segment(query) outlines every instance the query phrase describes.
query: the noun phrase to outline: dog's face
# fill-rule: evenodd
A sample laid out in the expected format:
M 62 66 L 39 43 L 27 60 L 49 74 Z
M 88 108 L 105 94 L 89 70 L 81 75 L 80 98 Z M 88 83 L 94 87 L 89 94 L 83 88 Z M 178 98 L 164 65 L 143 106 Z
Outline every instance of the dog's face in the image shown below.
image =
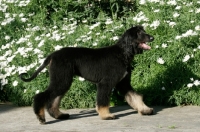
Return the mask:
M 132 38 L 133 40 L 131 41 L 135 42 L 133 44 L 134 49 L 136 54 L 138 54 L 142 53 L 143 50 L 148 50 L 152 48 L 146 43 L 151 42 L 154 40 L 154 37 L 146 33 L 142 26 L 136 26 L 129 29 L 129 34 Z

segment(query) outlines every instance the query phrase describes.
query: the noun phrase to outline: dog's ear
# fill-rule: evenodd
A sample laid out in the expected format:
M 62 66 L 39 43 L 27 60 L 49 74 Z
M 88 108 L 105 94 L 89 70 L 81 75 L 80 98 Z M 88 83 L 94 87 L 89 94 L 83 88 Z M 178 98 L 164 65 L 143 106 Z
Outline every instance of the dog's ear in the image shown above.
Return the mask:
M 126 45 L 129 46 L 127 45 L 132 45 L 133 39 L 131 33 L 129 32 L 130 33 L 126 33 L 128 34 L 124 36 L 124 40 Z
M 141 35 L 141 31 L 137 31 L 137 37 Z

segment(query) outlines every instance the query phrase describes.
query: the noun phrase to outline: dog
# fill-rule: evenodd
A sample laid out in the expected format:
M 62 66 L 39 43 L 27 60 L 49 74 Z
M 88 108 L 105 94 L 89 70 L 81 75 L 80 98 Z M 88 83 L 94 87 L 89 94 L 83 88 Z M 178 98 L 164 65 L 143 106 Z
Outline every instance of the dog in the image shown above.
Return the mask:
M 118 41 L 115 45 L 94 49 L 90 48 L 76 47 L 66 47 L 54 52 L 46 57 L 42 65 L 34 72 L 30 78 L 25 78 L 27 75 L 27 73 L 20 74 L 20 79 L 26 82 L 33 80 L 46 66 L 49 66 L 50 83 L 47 89 L 43 92 L 39 93 L 34 96 L 34 100 L 33 104 L 34 112 L 41 124 L 45 124 L 45 116 L 44 112 L 45 106 L 49 114 L 56 119 L 68 119 L 70 114 L 65 114 L 60 112 L 59 107 L 61 99 L 70 88 L 74 76 L 80 76 L 91 82 L 96 83 L 97 89 L 96 110 L 101 118 L 102 119 L 114 119 L 115 115 L 111 114 L 109 110 L 109 105 L 110 97 L 113 87 L 122 94 L 129 105 L 136 110 L 142 115 L 149 115 L 153 114 L 153 109 L 146 106 L 141 95 L 136 93 L 132 87 L 130 83 L 131 79 L 131 63 L 133 59 L 135 54 L 141 54 L 145 50 L 151 49 L 151 47 L 146 43 L 154 41 L 154 37 L 146 33 L 143 27 L 138 25 L 139 26 L 134 26 L 127 30 Z

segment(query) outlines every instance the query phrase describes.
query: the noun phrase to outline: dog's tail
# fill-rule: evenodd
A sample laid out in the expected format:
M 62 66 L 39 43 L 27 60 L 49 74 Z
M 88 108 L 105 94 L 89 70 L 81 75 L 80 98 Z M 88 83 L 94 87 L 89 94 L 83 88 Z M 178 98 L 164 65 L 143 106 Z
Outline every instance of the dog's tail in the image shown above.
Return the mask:
M 25 82 L 29 82 L 35 78 L 36 78 L 39 73 L 50 63 L 51 59 L 51 58 L 49 55 L 44 61 L 42 65 L 34 72 L 30 78 L 25 78 L 23 77 L 29 75 L 26 73 L 21 73 L 19 76 L 21 80 Z

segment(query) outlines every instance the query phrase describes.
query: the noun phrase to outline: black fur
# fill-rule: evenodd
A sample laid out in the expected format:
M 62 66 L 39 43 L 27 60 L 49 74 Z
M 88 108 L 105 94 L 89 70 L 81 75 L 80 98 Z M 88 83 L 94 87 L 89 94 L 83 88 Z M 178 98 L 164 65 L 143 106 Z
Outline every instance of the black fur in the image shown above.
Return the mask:
M 20 75 L 21 80 L 28 82 L 32 80 L 49 64 L 50 83 L 46 91 L 35 95 L 34 102 L 34 112 L 38 117 L 42 124 L 46 121 L 42 114 L 43 107 L 47 107 L 49 114 L 53 117 L 58 119 L 69 118 L 69 114 L 63 114 L 58 110 L 60 101 L 63 96 L 69 89 L 73 80 L 73 76 L 76 75 L 80 76 L 96 84 L 97 86 L 97 107 L 105 107 L 109 106 L 109 100 L 111 92 L 114 87 L 125 96 L 128 91 L 134 91 L 130 84 L 131 70 L 131 62 L 135 54 L 141 54 L 145 48 L 140 45 L 145 42 L 150 42 L 154 40 L 153 36 L 146 34 L 142 26 L 136 26 L 127 30 L 118 41 L 115 45 L 110 46 L 101 48 L 94 49 L 88 48 L 77 48 L 67 47 L 60 50 L 54 52 L 48 56 L 44 62 L 33 74 L 30 78 L 27 79 L 23 77 L 28 73 L 24 73 Z

